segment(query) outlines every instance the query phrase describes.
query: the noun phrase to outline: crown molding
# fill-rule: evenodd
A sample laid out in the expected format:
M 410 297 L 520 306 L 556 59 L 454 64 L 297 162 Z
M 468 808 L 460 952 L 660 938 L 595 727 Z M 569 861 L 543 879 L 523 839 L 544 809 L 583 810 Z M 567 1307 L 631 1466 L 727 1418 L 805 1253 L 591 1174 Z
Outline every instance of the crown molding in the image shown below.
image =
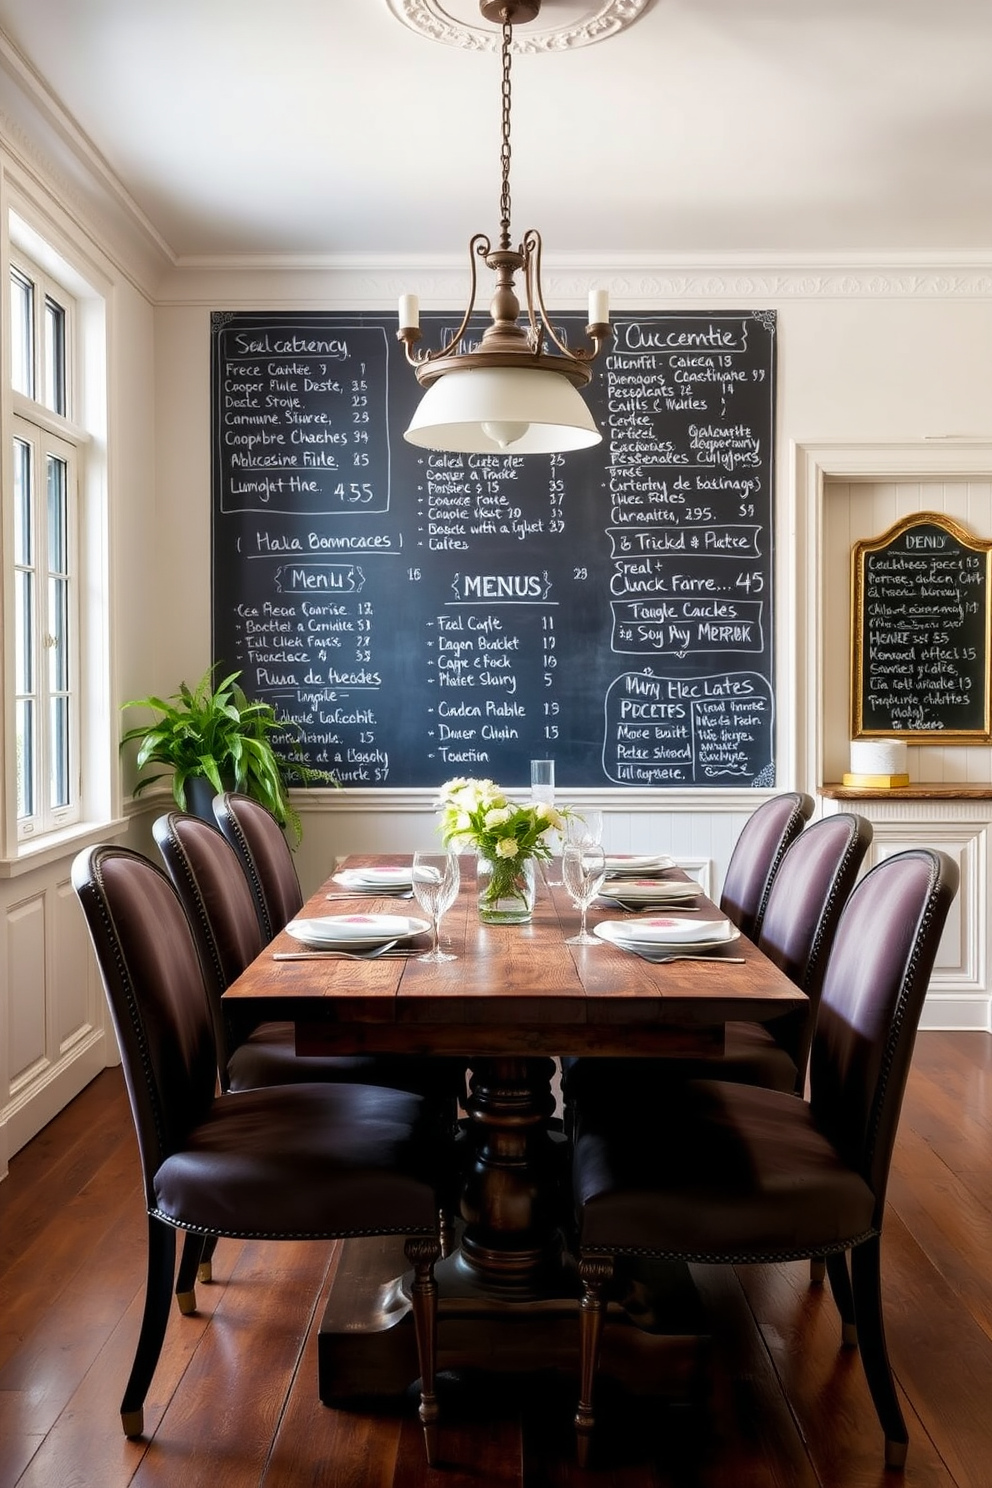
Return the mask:
M 6 35 L 0 32 L 0 142 L 4 155 L 34 183 L 36 191 L 55 203 L 82 234 L 93 241 L 143 293 L 149 294 L 164 269 L 175 262 L 175 255 L 121 184 L 109 164 Z
M 714 306 L 720 304 L 748 305 L 805 300 L 992 300 L 992 255 L 812 257 L 773 255 L 687 257 L 564 253 L 544 265 L 545 296 L 559 308 L 584 307 L 591 280 L 609 290 L 613 310 L 657 304 Z M 415 290 L 424 308 L 448 309 L 466 298 L 466 274 L 463 259 L 372 254 L 359 256 L 188 257 L 179 259 L 158 285 L 158 300 L 167 303 L 204 303 L 223 293 L 231 304 L 240 295 L 248 301 L 267 296 L 273 308 L 301 305 L 392 309 L 399 294 Z

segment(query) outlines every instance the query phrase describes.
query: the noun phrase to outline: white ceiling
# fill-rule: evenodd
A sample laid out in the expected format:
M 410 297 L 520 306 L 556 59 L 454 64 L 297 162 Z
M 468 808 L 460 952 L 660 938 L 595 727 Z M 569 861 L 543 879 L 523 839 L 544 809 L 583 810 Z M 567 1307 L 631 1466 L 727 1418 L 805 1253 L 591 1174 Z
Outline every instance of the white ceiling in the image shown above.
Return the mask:
M 513 237 L 534 225 L 541 230 L 549 263 L 556 249 L 590 253 L 980 255 L 992 253 L 992 0 L 654 0 L 627 30 L 594 46 L 515 58 L 513 69 Z M 400 23 L 385 0 L 0 0 L 0 28 L 107 163 L 174 255 L 453 253 L 477 230 L 497 236 L 499 183 L 499 57 L 438 44 Z M 543 24 L 571 1 L 544 0 Z

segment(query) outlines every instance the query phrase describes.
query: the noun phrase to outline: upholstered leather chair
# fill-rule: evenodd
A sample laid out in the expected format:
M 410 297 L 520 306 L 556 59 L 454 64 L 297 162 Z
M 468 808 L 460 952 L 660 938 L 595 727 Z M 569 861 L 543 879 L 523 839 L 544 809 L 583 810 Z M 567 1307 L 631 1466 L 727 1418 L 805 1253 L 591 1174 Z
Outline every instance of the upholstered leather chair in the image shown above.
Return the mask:
M 800 791 L 778 794 L 761 805 L 748 820 L 737 839 L 724 878 L 719 907 L 750 940 L 757 941 L 773 880 L 784 855 L 811 815 L 815 804 L 810 796 Z
M 173 810 L 154 822 L 152 831 L 168 874 L 190 921 L 204 973 L 217 1036 L 219 1072 L 222 1088 L 236 1091 L 270 1085 L 329 1080 L 391 1086 L 427 1096 L 437 1105 L 439 1120 L 452 1129 L 456 1119 L 456 1101 L 465 1089 L 462 1061 L 412 1056 L 299 1056 L 295 1049 L 295 1031 L 292 1022 L 267 1022 L 241 1036 L 228 1026 L 220 996 L 264 947 L 254 900 L 234 848 L 216 827 L 195 816 Z
M 615 1102 L 582 1103 L 573 1159 L 575 1216 L 582 1282 L 580 1399 L 576 1419 L 581 1460 L 585 1460 L 593 1425 L 593 1382 L 615 1258 L 628 1255 L 705 1263 L 778 1262 L 825 1254 L 844 1324 L 844 1342 L 858 1341 L 872 1398 L 885 1435 L 885 1463 L 896 1468 L 905 1462 L 908 1435 L 888 1364 L 881 1307 L 880 1240 L 890 1159 L 918 1023 L 945 918 L 959 881 L 957 867 L 943 853 L 915 848 L 882 860 L 854 889 L 841 915 L 825 974 L 811 1050 L 809 1098 L 728 1081 L 693 1080 L 673 1088 L 671 1109 L 632 1110 Z
M 72 883 L 84 912 L 117 1032 L 140 1154 L 148 1221 L 148 1272 L 140 1336 L 120 1409 L 127 1437 L 143 1432 L 143 1405 L 162 1348 L 170 1310 L 178 1228 L 193 1236 L 296 1241 L 379 1234 L 405 1235 L 408 1259 L 414 1270 L 412 1296 L 421 1378 L 420 1412 L 429 1462 L 436 1457 L 437 1405 L 434 1391 L 436 1314 L 435 1261 L 440 1254 L 437 1221 L 446 1154 L 421 1096 L 362 1085 L 300 1084 L 217 1095 L 214 1034 L 197 951 L 185 913 L 169 880 L 158 867 L 127 848 L 103 846 L 84 851 L 73 862 Z
M 809 1043 L 826 960 L 840 914 L 856 880 L 872 838 L 871 824 L 858 815 L 840 812 L 806 828 L 786 851 L 769 895 L 758 945 L 809 997 L 810 1006 L 803 1016 L 780 1019 L 771 1024 L 736 1022 L 726 1024 L 723 1050 L 719 1054 L 690 1058 L 605 1059 L 587 1058 L 562 1059 L 562 1089 L 567 1129 L 574 1127 L 574 1109 L 585 1099 L 624 1098 L 632 1083 L 646 1090 L 688 1078 L 727 1079 L 801 1094 Z
M 267 944 L 298 913 L 303 903 L 303 896 L 291 851 L 281 827 L 274 816 L 259 802 L 243 794 L 228 791 L 214 798 L 213 811 L 218 827 L 235 851 L 254 898 L 262 935 Z

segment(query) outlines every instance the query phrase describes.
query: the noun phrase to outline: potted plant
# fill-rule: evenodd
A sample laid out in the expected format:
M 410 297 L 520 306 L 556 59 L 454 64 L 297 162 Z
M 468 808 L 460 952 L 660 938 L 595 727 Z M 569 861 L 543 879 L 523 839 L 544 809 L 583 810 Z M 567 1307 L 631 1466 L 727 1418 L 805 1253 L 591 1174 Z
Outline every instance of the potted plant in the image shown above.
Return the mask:
M 301 835 L 301 820 L 289 800 L 288 781 L 340 785 L 333 774 L 308 766 L 299 749 L 284 752 L 274 746 L 273 735 L 299 734 L 298 726 L 279 718 L 270 703 L 249 699 L 238 683 L 241 671 L 232 672 L 214 687 L 212 665 L 192 690 L 185 682 L 167 699 L 151 696 L 126 702 L 123 708 L 140 707 L 156 710 L 161 716 L 154 722 L 129 728 L 121 738 L 121 748 L 133 741 L 140 743 L 135 760 L 138 770 L 157 763 L 171 767 L 173 795 L 179 807 L 212 820 L 209 802 L 215 794 L 229 789 L 251 796 L 268 808 L 283 826 L 288 826 L 297 842 Z M 134 789 L 135 796 L 165 777 L 161 772 L 139 779 Z

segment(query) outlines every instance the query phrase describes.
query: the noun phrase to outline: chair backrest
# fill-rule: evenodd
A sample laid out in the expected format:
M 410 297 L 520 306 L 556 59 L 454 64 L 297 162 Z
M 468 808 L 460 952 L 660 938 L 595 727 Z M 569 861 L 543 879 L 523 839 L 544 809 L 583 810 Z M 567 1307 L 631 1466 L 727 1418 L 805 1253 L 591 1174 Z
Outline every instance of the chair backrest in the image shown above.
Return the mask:
M 86 920 L 116 1030 L 141 1157 L 147 1204 L 153 1204 L 152 1179 L 165 1157 L 186 1145 L 187 1133 L 202 1121 L 214 1099 L 216 1086 L 216 1055 L 211 1017 L 198 956 L 187 917 L 169 880 L 157 866 L 128 848 L 103 845 L 84 850 L 74 860 L 71 879 Z
M 841 912 L 855 883 L 874 833 L 868 820 L 853 813 L 837 813 L 807 827 L 789 846 L 773 879 L 764 912 L 758 943 L 760 949 L 815 1001 L 819 994 L 827 957 Z
M 827 964 L 810 1054 L 810 1100 L 814 1119 L 849 1164 L 862 1173 L 876 1197 L 876 1222 L 880 1224 L 890 1159 L 919 1019 L 946 917 L 958 885 L 958 868 L 947 855 L 931 849 L 911 849 L 885 859 L 870 870 L 854 889 L 842 913 Z
M 253 894 L 264 941 L 268 943 L 302 907 L 303 897 L 289 845 L 277 820 L 262 804 L 243 794 L 228 792 L 216 797 L 213 803 L 214 815 L 218 826 L 236 852 Z
M 748 820 L 737 839 L 725 876 L 719 907 L 743 933 L 753 940 L 758 937 L 767 900 L 776 871 L 787 849 L 800 833 L 815 804 L 811 797 L 802 792 L 787 792 L 772 798 L 761 805 Z
M 214 1019 L 221 1083 L 226 1089 L 229 1048 L 220 996 L 261 950 L 263 942 L 254 898 L 235 850 L 216 827 L 195 815 L 174 811 L 159 817 L 153 825 L 153 834 L 168 873 L 189 920 L 200 959 Z

